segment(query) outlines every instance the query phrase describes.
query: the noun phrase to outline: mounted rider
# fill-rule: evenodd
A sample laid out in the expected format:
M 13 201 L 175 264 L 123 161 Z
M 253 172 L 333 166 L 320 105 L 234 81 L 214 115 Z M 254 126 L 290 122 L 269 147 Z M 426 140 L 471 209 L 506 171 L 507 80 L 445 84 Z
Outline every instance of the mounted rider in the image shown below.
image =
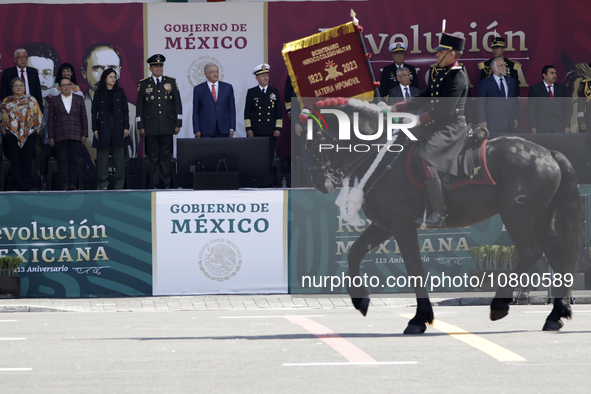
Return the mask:
M 393 112 L 412 112 L 424 106 L 426 111 L 419 116 L 421 131 L 417 136 L 420 141 L 413 158 L 424 174 L 426 191 L 432 207 L 432 213 L 424 220 L 427 227 L 438 228 L 446 226 L 445 220 L 447 212 L 441 181 L 437 172 L 441 172 L 456 175 L 462 170 L 458 168 L 457 158 L 464 145 L 468 130 L 464 113 L 464 109 L 469 86 L 467 76 L 464 69 L 459 65 L 458 61 L 464 51 L 465 37 L 442 33 L 440 43 L 436 50 L 437 65 L 431 69 L 432 74 L 429 80 L 429 85 L 418 97 L 432 97 L 427 106 L 421 99 L 396 104 L 393 108 Z M 415 222 L 422 224 L 424 218 L 417 218 Z

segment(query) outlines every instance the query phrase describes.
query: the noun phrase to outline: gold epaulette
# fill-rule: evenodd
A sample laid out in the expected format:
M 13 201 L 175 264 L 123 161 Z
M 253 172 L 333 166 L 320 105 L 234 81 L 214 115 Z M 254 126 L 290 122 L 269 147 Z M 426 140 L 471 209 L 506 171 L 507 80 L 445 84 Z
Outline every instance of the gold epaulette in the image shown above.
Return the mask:
M 168 76 L 164 76 L 167 78 L 175 80 L 175 78 Z
M 514 63 L 514 67 L 512 67 L 516 70 L 520 70 L 522 66 L 520 62 L 516 61 L 511 61 Z
M 147 77 L 141 80 L 139 81 L 142 82 L 151 78 L 152 77 Z
M 479 63 L 478 64 L 478 68 L 479 70 L 483 70 L 486 67 L 484 63 L 486 62 L 483 61 Z
M 581 81 L 581 83 L 584 82 L 590 82 L 591 80 L 591 78 L 587 79 L 585 79 Z

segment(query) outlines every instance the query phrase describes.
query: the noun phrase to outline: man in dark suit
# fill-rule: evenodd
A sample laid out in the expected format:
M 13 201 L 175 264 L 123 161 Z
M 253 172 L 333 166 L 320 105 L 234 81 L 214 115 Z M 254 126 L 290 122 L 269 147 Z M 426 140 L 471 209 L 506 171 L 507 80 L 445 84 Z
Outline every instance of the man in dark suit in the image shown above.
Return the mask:
M 234 93 L 233 88 L 231 84 L 219 81 L 219 67 L 213 63 L 209 63 L 204 68 L 204 73 L 207 81 L 195 86 L 193 96 L 193 127 L 195 138 L 213 138 L 228 137 L 232 138 L 236 127 L 236 115 Z
M 480 76 L 480 80 L 490 77 L 493 74 L 491 64 L 495 58 L 503 57 L 506 64 L 506 75 L 512 77 L 517 83 L 518 88 L 520 83 L 519 78 L 519 73 L 522 67 L 521 63 L 509 59 L 504 57 L 506 42 L 504 38 L 495 36 L 492 39 L 491 47 L 493 55 L 491 59 L 478 63 L 478 67 L 481 71 Z
M 506 75 L 506 66 L 504 58 L 500 57 L 492 60 L 491 68 L 493 73 L 492 76 L 479 82 L 477 97 L 478 122 L 484 127 L 488 128 L 490 134 L 489 138 L 494 138 L 502 134 L 513 134 L 518 122 L 519 114 L 518 91 L 517 82 L 511 77 Z
M 399 84 L 388 92 L 389 102 L 390 104 L 394 104 L 403 101 L 409 101 L 412 97 L 416 97 L 420 94 L 420 90 L 414 86 L 410 85 L 411 79 L 411 74 L 410 70 L 406 67 L 401 67 L 396 70 L 396 77 Z
M 164 56 L 159 53 L 150 57 L 147 61 L 152 76 L 140 81 L 138 89 L 136 120 L 140 135 L 145 135 L 146 147 L 146 153 L 149 158 L 150 187 L 155 189 L 159 187 L 169 189 L 171 185 L 171 160 L 173 148 L 173 136 L 178 134 L 182 125 L 182 102 L 175 78 L 163 76 L 163 64 L 166 60 Z
M 269 168 L 271 169 L 274 156 L 276 141 L 282 130 L 282 113 L 280 95 L 278 89 L 268 85 L 270 66 L 267 64 L 261 64 L 256 67 L 252 71 L 259 85 L 248 89 L 246 99 L 244 115 L 247 137 L 269 137 Z
M 570 119 L 572 112 L 571 98 L 567 94 L 566 89 L 561 85 L 556 84 L 557 76 L 556 68 L 550 64 L 543 67 L 542 73 L 543 81 L 530 87 L 528 98 L 528 120 L 531 133 L 570 133 Z
M 83 97 L 72 93 L 72 83 L 70 79 L 66 77 L 62 77 L 59 81 L 59 89 L 61 94 L 50 101 L 47 124 L 48 122 L 49 146 L 55 147 L 62 190 L 76 190 L 77 169 L 79 154 L 78 155 L 79 147 L 85 143 L 88 127 L 85 106 Z
M 43 112 L 43 99 L 41 90 L 41 86 L 38 73 L 36 69 L 31 67 L 27 67 L 28 56 L 25 49 L 20 48 L 15 51 L 14 56 L 15 67 L 7 68 L 2 74 L 2 78 L 0 84 L 1 95 L 0 100 L 12 94 L 10 83 L 14 78 L 19 77 L 25 81 L 26 94 L 33 96 L 38 102 L 41 112 Z
M 391 89 L 397 86 L 399 83 L 396 76 L 396 70 L 401 67 L 405 67 L 409 69 L 411 77 L 410 85 L 418 89 L 419 89 L 419 83 L 417 73 L 415 67 L 404 62 L 407 44 L 400 42 L 391 44 L 388 49 L 391 52 L 394 63 L 383 68 L 382 75 L 380 81 L 379 92 L 381 97 L 386 97 Z

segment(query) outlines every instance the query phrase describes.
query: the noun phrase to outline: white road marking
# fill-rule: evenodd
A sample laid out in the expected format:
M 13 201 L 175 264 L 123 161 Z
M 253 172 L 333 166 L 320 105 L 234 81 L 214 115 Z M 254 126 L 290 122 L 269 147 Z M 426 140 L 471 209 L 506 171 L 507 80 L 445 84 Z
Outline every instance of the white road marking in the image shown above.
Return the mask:
M 24 340 L 27 338 L 0 338 L 0 341 L 17 340 Z
M 351 363 L 376 363 L 375 359 L 365 352 L 327 327 L 308 318 L 300 316 L 295 317 L 286 317 L 286 319 L 293 323 L 298 325 L 310 333 L 335 350 Z
M 33 369 L 31 368 L 0 368 L 0 372 L 13 372 L 26 371 L 30 371 Z
M 276 315 L 278 316 L 221 316 L 218 318 L 225 319 L 236 319 L 267 318 L 280 318 L 301 317 L 322 317 L 325 315 L 280 315 L 282 316 Z
M 548 314 L 551 312 L 547 311 L 525 311 L 526 314 Z M 573 313 L 591 313 L 591 311 L 584 311 L 576 310 L 577 309 L 573 310 Z
M 17 320 L 0 320 L 0 322 L 17 322 Z
M 416 361 L 394 361 L 392 362 L 337 362 L 315 363 L 283 363 L 282 366 L 343 366 L 365 366 L 388 365 L 414 365 L 419 363 Z

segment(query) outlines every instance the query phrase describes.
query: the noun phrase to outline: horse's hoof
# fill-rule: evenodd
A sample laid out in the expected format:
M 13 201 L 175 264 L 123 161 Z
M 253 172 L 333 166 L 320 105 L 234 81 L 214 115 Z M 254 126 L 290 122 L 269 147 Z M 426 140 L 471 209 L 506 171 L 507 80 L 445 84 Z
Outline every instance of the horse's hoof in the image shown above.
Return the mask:
M 548 320 L 547 319 L 543 327 L 543 331 L 559 331 L 564 325 L 564 323 L 559 319 L 558 321 Z
M 370 299 L 368 298 L 352 298 L 352 302 L 355 308 L 360 311 L 361 314 L 365 317 L 367 313 L 369 307 Z
M 404 334 L 416 335 L 417 334 L 423 334 L 426 330 L 426 326 L 425 324 L 421 325 L 408 324 L 407 328 L 404 330 Z
M 508 307 L 507 309 L 491 309 L 490 314 L 490 320 L 493 321 L 499 320 L 503 318 L 508 315 L 509 311 Z

